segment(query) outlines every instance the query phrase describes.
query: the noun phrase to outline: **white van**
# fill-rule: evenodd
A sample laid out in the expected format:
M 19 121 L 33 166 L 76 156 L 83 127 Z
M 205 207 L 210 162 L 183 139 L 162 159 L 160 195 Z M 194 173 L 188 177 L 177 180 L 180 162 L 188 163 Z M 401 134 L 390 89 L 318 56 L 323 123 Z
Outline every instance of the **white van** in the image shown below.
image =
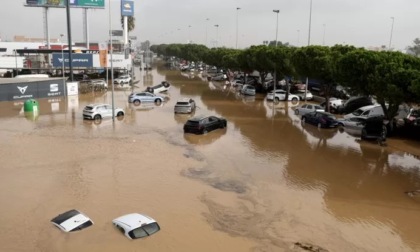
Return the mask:
M 356 116 L 361 117 L 367 117 L 384 115 L 384 112 L 382 106 L 377 104 L 378 105 L 370 105 L 362 107 L 356 110 L 349 114 L 344 115 L 343 117 L 346 119 L 351 118 Z

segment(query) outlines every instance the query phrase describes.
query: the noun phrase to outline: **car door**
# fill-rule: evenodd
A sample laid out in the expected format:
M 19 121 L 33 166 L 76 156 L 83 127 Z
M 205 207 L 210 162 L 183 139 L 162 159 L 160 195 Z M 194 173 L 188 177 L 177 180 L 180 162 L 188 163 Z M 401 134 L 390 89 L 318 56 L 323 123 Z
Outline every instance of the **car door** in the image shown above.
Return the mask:
M 101 106 L 101 111 L 102 117 L 111 117 L 112 115 L 112 107 L 108 105 L 105 105 Z
M 306 109 L 305 113 L 315 112 L 314 111 L 313 106 L 309 104 L 306 105 Z
M 153 102 L 154 98 L 153 94 L 147 93 L 145 97 L 147 102 Z
M 215 120 L 215 117 L 209 117 L 208 120 L 208 124 L 207 122 L 209 130 L 209 131 L 214 130 L 216 127 L 217 120 Z

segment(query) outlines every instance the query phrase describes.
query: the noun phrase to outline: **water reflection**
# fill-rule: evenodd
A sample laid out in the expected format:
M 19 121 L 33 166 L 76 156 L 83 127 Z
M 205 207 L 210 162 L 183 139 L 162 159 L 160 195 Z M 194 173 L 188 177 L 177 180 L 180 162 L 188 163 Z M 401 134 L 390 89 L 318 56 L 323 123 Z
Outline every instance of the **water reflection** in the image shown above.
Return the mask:
M 184 134 L 184 138 L 188 143 L 196 145 L 207 145 L 213 143 L 224 135 L 226 134 L 227 130 L 225 127 L 224 129 L 220 129 L 212 131 L 206 134 L 202 135 L 188 134 Z

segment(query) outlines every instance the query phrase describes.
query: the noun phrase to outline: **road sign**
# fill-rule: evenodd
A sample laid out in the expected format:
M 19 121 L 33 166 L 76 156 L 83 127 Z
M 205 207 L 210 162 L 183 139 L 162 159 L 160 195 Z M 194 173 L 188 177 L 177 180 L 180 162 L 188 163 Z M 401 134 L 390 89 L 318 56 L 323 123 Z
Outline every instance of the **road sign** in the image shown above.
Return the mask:
M 26 5 L 24 6 L 31 7 L 47 7 L 58 8 L 62 8 L 66 7 L 66 0 L 26 0 Z M 105 0 L 69 0 L 70 2 L 69 3 L 71 7 L 86 8 L 97 8 L 101 9 L 105 8 Z
M 111 32 L 112 36 L 121 36 L 122 38 L 123 34 L 123 30 L 112 30 Z

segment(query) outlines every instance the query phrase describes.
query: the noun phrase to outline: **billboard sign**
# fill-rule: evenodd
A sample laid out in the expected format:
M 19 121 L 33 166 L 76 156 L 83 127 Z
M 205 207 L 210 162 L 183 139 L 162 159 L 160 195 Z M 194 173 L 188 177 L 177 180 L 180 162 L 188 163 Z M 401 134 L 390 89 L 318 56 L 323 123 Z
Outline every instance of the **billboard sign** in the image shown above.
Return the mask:
M 62 8 L 66 7 L 66 0 L 26 0 L 26 6 L 33 7 L 53 7 Z M 69 3 L 71 7 L 86 8 L 105 8 L 105 0 L 69 0 L 70 2 Z
M 72 66 L 75 67 L 93 67 L 93 58 L 92 54 L 91 54 L 72 53 Z M 69 62 L 68 55 L 67 53 L 63 55 L 60 53 L 54 53 L 52 54 L 53 58 L 53 66 L 56 67 L 62 67 L 63 61 L 64 60 L 64 63 L 65 67 L 69 67 Z M 64 59 L 63 58 L 64 55 Z
M 121 16 L 134 16 L 134 3 L 133 1 L 125 0 L 121 0 Z
M 121 37 L 123 36 L 123 30 L 111 30 L 111 32 L 112 36 Z

